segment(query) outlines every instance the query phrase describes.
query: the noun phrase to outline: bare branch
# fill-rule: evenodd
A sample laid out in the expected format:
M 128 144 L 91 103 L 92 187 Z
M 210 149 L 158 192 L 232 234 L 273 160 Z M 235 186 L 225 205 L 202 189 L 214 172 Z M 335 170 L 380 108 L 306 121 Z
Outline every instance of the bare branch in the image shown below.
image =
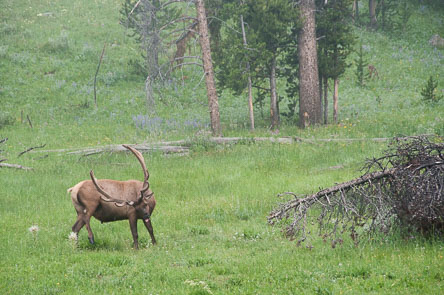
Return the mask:
M 141 2 L 141 0 L 139 0 L 134 6 L 128 15 L 128 18 L 131 16 L 134 11 L 138 6 Z
M 21 157 L 24 154 L 38 148 L 43 148 L 47 145 L 45 144 L 44 144 L 40 146 L 31 147 L 26 150 L 21 152 L 22 153 L 19 153 L 17 157 Z
M 210 16 L 206 18 L 209 19 L 214 19 L 220 21 L 222 23 L 228 28 L 240 35 L 242 35 L 242 32 L 240 32 L 234 28 L 232 26 L 228 25 L 228 23 L 221 19 L 215 16 Z
M 162 9 L 167 6 L 174 3 L 185 2 L 189 2 L 185 0 L 171 0 L 169 1 L 168 1 L 162 4 L 160 9 Z
M 367 174 L 359 178 L 339 184 L 334 186 L 320 191 L 307 197 L 293 200 L 287 203 L 281 208 L 271 213 L 267 218 L 269 223 L 273 224 L 276 220 L 285 215 L 286 212 L 303 204 L 311 203 L 323 198 L 328 198 L 327 196 L 335 193 L 340 192 L 351 189 L 355 186 L 357 186 L 367 182 L 376 180 L 381 178 L 391 176 L 395 170 L 391 169 L 392 170 L 374 172 L 374 173 Z M 293 193 L 285 193 L 287 194 L 296 195 Z M 331 202 L 328 200 L 329 204 Z
M 97 77 L 100 67 L 104 54 L 106 46 L 106 42 L 105 42 L 103 47 L 99 61 L 96 72 L 94 78 L 94 98 L 95 106 L 97 107 L 96 89 L 96 83 Z
M 160 31 L 164 30 L 167 27 L 178 22 L 186 21 L 188 20 L 192 20 L 196 21 L 197 19 L 195 17 L 185 16 L 187 17 L 183 17 L 176 19 L 175 19 L 165 24 L 157 30 Z
M 203 59 L 199 56 L 182 56 L 184 57 L 180 57 L 174 58 L 174 61 L 178 60 L 189 59 L 197 59 L 201 60 Z
M 172 67 L 173 69 L 179 67 L 181 67 L 185 65 L 195 65 L 201 67 L 203 67 L 203 65 L 199 63 L 195 62 L 183 62 L 185 63 L 178 64 Z
M 29 115 L 26 115 L 28 122 L 31 128 L 33 128 L 33 126 L 30 118 Z
M 435 137 L 430 140 L 428 136 L 394 138 L 389 144 L 384 156 L 367 162 L 364 167 L 367 172 L 362 176 L 320 191 L 314 194 L 300 198 L 295 198 L 281 205 L 268 215 L 268 223 L 273 224 L 280 220 L 291 220 L 285 231 L 287 235 L 292 237 L 299 236 L 298 244 L 307 239 L 306 225 L 308 221 L 314 222 L 315 217 L 319 225 L 319 233 L 325 241 L 328 236 L 332 239 L 331 243 L 333 248 L 338 243 L 342 243 L 341 235 L 347 231 L 355 244 L 359 243 L 359 235 L 363 233 L 371 234 L 377 231 L 386 234 L 398 226 L 407 229 L 411 229 L 424 233 L 444 234 L 444 181 L 444 143 L 442 138 Z M 315 204 L 322 209 L 318 217 L 308 214 Z M 296 194 L 287 192 L 278 196 L 287 195 L 296 196 Z M 380 170 L 371 173 L 375 168 Z

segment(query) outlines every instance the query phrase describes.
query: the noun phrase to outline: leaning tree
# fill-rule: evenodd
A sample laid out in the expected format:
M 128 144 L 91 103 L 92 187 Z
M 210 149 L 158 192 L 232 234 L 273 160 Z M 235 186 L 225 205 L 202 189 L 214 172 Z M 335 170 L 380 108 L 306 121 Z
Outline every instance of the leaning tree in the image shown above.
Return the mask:
M 363 167 L 365 173 L 357 178 L 319 191 L 310 195 L 298 195 L 292 192 L 281 194 L 294 197 L 287 202 L 280 204 L 268 217 L 269 223 L 274 224 L 283 222 L 286 235 L 297 239 L 298 245 L 317 233 L 325 241 L 330 240 L 332 247 L 343 242 L 347 235 L 358 245 L 359 236 L 378 233 L 387 234 L 395 231 L 407 233 L 417 231 L 426 235 L 433 234 L 444 235 L 444 139 L 439 137 L 417 136 L 419 137 L 394 138 L 382 157 L 369 159 Z M 315 229 L 314 224 L 319 225 Z

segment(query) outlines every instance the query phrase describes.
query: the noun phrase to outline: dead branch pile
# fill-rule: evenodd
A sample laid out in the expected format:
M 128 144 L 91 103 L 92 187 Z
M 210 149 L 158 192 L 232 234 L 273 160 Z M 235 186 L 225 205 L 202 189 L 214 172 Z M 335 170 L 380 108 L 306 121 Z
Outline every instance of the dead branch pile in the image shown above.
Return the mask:
M 289 195 L 295 197 L 290 201 L 283 203 L 268 216 L 268 223 L 273 224 L 279 222 L 285 224 L 285 234 L 292 238 L 298 238 L 298 244 L 306 240 L 313 229 L 312 224 L 318 223 L 317 233 L 325 240 L 330 239 L 333 247 L 338 243 L 342 243 L 344 234 L 350 235 L 354 242 L 358 243 L 360 234 L 370 234 L 378 232 L 386 234 L 393 230 L 398 229 L 409 231 L 416 230 L 422 233 L 444 233 L 444 143 L 441 138 L 436 137 L 418 136 L 419 137 L 397 138 L 393 139 L 382 157 L 368 160 L 363 168 L 365 172 L 361 177 L 342 183 L 308 196 L 299 197 L 293 193 L 285 193 L 280 195 Z

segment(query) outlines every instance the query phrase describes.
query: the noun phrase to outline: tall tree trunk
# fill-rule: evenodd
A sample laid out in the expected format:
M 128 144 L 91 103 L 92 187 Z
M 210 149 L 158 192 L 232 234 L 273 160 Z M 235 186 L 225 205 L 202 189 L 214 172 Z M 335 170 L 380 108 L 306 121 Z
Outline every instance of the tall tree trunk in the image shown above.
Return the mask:
M 321 106 L 321 110 L 323 110 L 323 77 L 321 73 L 319 75 L 319 97 Z
M 155 103 L 152 86 L 152 80 L 150 76 L 151 75 L 148 75 L 145 82 L 146 101 L 147 105 L 148 114 L 153 115 L 156 113 L 155 108 Z
M 144 8 L 144 13 L 142 13 L 143 28 L 142 31 L 142 45 L 146 54 L 146 62 L 148 73 L 145 83 L 145 88 L 147 107 L 148 113 L 152 116 L 155 112 L 155 102 L 153 92 L 153 84 L 159 76 L 159 59 L 158 59 L 160 43 L 160 38 L 157 29 L 157 11 L 156 3 L 148 1 L 143 1 L 142 4 Z
M 324 124 L 328 124 L 328 78 L 324 78 L 324 97 Z
M 358 22 L 359 22 L 359 2 L 358 0 L 354 0 L 353 3 L 353 13 L 352 15 L 353 23 Z
M 255 127 L 254 124 L 254 111 L 253 107 L 252 86 L 252 82 L 250 70 L 250 64 L 247 58 L 246 69 L 246 70 L 248 77 L 248 105 L 249 109 L 250 127 L 252 131 L 253 131 Z M 242 14 L 240 17 L 242 32 L 244 49 L 247 50 L 247 42 L 244 23 L 243 16 Z
M 159 3 L 148 1 L 143 1 L 144 11 L 142 14 L 143 27 L 142 34 L 142 41 L 144 49 L 145 49 L 148 72 L 152 82 L 156 80 L 159 74 L 159 59 L 158 57 L 159 53 L 160 39 L 158 30 L 157 25 L 157 15 L 158 9 L 156 5 Z
M 374 29 L 376 29 L 377 25 L 376 12 L 377 0 L 369 0 L 369 10 L 370 22 L 370 26 Z
M 384 1 L 385 0 L 380 0 L 379 4 L 378 4 L 380 7 L 380 17 L 379 17 L 381 29 L 384 30 L 385 30 L 386 26 L 386 7 Z
M 250 74 L 248 77 L 248 104 L 249 110 L 250 128 L 252 132 L 255 128 L 254 110 L 253 106 L 253 102 L 252 85 L 252 80 Z
M 315 4 L 314 0 L 301 0 L 300 2 L 301 18 L 303 22 L 301 31 L 298 37 L 299 78 L 300 86 L 300 97 L 299 110 L 300 126 L 304 128 L 310 125 L 320 123 L 322 122 L 322 113 L 319 96 L 319 82 L 317 58 L 315 22 Z
M 334 86 L 333 103 L 333 114 L 334 122 L 337 123 L 338 119 L 338 96 L 339 80 L 340 79 L 336 78 L 334 80 Z
M 279 113 L 277 97 L 276 84 L 276 57 L 277 56 L 273 55 L 271 64 L 270 79 L 270 90 L 271 94 L 270 98 L 271 98 L 270 102 L 271 120 L 271 127 L 273 130 L 277 128 L 279 124 Z
M 213 68 L 211 54 L 210 42 L 209 38 L 208 27 L 204 3 L 204 0 L 196 0 L 195 3 L 197 13 L 197 17 L 199 25 L 199 39 L 202 52 L 202 56 L 204 69 L 210 115 L 211 124 L 212 132 L 213 136 L 221 136 L 222 132 L 220 122 L 220 118 L 217 94 L 215 84 Z

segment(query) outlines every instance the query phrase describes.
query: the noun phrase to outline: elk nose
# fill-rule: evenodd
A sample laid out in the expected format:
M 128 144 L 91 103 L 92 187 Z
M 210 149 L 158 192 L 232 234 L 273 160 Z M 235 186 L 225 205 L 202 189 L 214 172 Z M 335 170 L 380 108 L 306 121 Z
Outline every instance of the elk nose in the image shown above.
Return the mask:
M 144 214 L 143 219 L 145 222 L 148 222 L 150 218 L 150 214 L 149 213 L 145 213 L 147 214 Z

